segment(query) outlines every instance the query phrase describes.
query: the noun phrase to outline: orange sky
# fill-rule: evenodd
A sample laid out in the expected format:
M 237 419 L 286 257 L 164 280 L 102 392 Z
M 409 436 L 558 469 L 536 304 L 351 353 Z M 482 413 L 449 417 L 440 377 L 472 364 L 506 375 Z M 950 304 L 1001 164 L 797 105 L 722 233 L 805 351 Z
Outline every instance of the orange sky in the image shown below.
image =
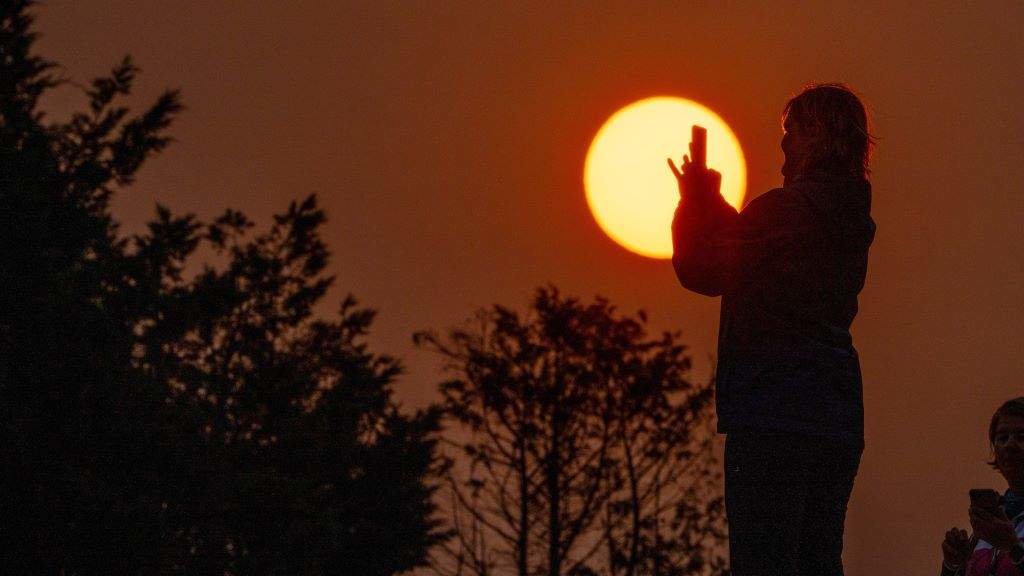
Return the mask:
M 1024 391 L 1024 224 L 1024 34 L 1024 2 L 990 2 L 971 10 L 963 2 L 921 3 L 918 8 L 859 2 L 810 8 L 796 4 L 628 3 L 589 9 L 551 8 L 547 2 L 486 3 L 482 2 L 163 2 L 136 0 L 51 1 L 37 8 L 40 53 L 65 65 L 65 74 L 86 82 L 131 53 L 143 70 L 133 102 L 140 109 L 166 87 L 181 87 L 187 110 L 171 130 L 178 141 L 144 168 L 136 186 L 114 203 L 129 232 L 153 212 L 154 200 L 207 218 L 235 206 L 264 224 L 291 199 L 317 191 L 328 211 L 327 238 L 334 252 L 335 300 L 348 290 L 380 312 L 371 338 L 376 350 L 400 356 L 409 368 L 398 388 L 401 401 L 416 407 L 434 398 L 439 359 L 412 347 L 412 331 L 458 324 L 479 307 L 497 303 L 523 308 L 535 287 L 549 281 L 584 299 L 604 294 L 625 311 L 649 310 L 654 330 L 681 329 L 703 374 L 716 339 L 719 301 L 683 291 L 668 264 L 629 253 L 604 236 L 587 211 L 581 180 L 584 156 L 592 136 L 611 112 L 635 100 L 662 93 L 691 98 L 711 107 L 733 126 L 748 158 L 748 199 L 780 183 L 779 114 L 785 100 L 808 81 L 845 81 L 860 91 L 868 102 L 881 143 L 873 165 L 874 217 L 879 225 L 854 334 L 864 369 L 867 445 L 847 520 L 846 565 L 849 574 L 936 574 L 943 534 L 952 525 L 967 526 L 967 489 L 976 486 L 1006 487 L 985 464 L 987 419 L 1000 401 Z M 44 102 L 57 118 L 86 101 L 65 90 Z

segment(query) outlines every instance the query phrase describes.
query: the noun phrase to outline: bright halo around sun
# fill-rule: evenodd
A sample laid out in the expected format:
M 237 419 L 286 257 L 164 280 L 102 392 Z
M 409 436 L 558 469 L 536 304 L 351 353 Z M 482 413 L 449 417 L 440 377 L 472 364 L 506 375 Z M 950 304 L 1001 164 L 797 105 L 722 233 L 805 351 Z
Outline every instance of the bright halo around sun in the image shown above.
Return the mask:
M 678 185 L 666 162 L 669 157 L 681 168 L 683 154 L 687 154 L 693 123 L 707 129 L 707 166 L 722 173 L 721 192 L 726 201 L 737 209 L 741 208 L 746 186 L 746 166 L 739 142 L 727 124 L 716 114 L 706 107 L 693 101 L 676 97 L 653 97 L 632 103 L 613 114 L 598 131 L 587 153 L 584 170 L 584 183 L 588 204 L 598 224 L 613 240 L 631 251 L 652 258 L 670 258 L 672 254 L 671 223 L 679 198 Z

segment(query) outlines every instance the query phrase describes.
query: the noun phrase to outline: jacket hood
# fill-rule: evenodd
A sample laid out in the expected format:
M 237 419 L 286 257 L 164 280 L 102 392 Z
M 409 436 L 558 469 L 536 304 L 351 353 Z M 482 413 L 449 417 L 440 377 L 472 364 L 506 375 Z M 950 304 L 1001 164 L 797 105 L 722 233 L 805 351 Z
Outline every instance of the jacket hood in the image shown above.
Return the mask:
M 865 178 L 816 172 L 804 175 L 784 186 L 801 193 L 828 224 L 834 236 L 841 245 L 851 248 L 867 248 L 873 240 L 876 226 L 870 215 L 871 203 L 871 185 Z

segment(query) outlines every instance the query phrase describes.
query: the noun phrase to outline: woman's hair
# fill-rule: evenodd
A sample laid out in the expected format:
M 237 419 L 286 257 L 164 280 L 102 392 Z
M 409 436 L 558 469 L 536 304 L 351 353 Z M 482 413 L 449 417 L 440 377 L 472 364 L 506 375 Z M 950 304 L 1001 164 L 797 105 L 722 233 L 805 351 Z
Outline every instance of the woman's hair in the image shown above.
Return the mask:
M 856 94 L 843 84 L 836 83 L 810 84 L 799 94 L 788 101 L 782 113 L 783 125 L 788 119 L 795 129 L 812 139 L 804 166 L 809 170 L 819 169 L 825 171 L 852 174 L 865 177 L 870 174 L 869 165 L 870 154 L 876 140 L 870 133 L 866 109 Z
M 1008 415 L 1024 417 L 1024 396 L 1005 401 L 995 412 L 990 422 L 988 435 L 990 446 L 990 450 L 994 455 L 994 440 L 1000 417 Z M 988 464 L 994 468 L 996 467 L 994 457 Z

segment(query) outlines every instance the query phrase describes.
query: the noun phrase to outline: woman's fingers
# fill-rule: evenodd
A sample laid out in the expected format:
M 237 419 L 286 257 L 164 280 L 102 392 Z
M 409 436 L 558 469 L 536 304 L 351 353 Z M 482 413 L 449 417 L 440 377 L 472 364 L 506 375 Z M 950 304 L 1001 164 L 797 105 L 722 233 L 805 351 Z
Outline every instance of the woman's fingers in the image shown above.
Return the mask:
M 987 518 L 975 513 L 973 510 L 969 512 L 970 522 L 975 534 L 982 538 L 988 540 L 996 528 L 995 523 Z
M 987 510 L 988 515 L 995 520 L 1003 522 L 1009 522 L 1010 520 L 1006 515 L 1004 510 L 1002 508 L 998 508 L 994 510 Z
M 969 514 L 969 520 L 973 528 L 977 531 L 977 527 L 985 522 L 983 518 L 979 516 L 972 510 L 970 510 L 968 516 Z
M 671 158 L 667 158 L 668 165 L 677 179 L 682 178 L 682 174 L 677 168 Z
M 993 522 L 999 519 L 994 514 L 987 510 L 982 508 L 971 507 L 969 510 L 969 517 L 974 521 L 979 521 L 988 524 Z
M 681 165 L 680 167 L 677 167 L 671 158 L 667 158 L 668 164 L 673 173 L 677 178 L 681 178 L 689 169 L 692 164 L 689 155 L 684 154 Z

